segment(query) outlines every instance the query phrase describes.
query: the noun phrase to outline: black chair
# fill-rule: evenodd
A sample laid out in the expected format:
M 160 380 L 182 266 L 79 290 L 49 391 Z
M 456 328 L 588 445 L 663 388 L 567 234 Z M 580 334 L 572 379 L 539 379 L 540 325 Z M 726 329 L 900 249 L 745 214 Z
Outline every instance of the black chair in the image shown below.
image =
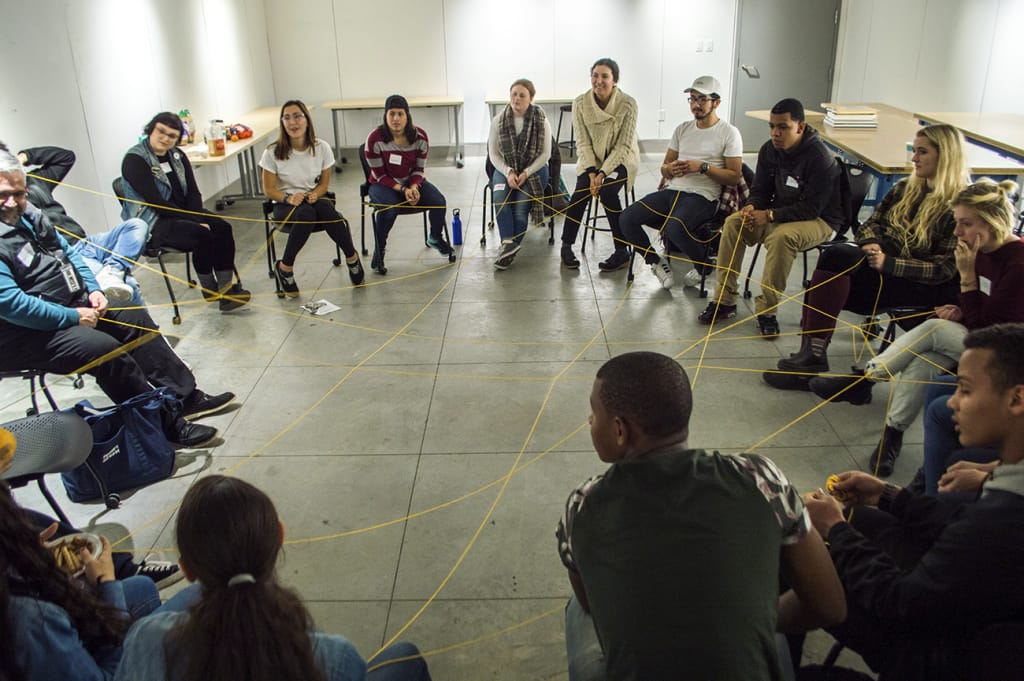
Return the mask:
M 559 146 L 553 138 L 551 153 L 548 164 L 549 176 L 549 183 L 545 190 L 545 214 L 550 216 L 548 222 L 549 234 L 548 245 L 554 244 L 554 228 L 556 212 L 552 207 L 551 202 L 558 192 L 562 162 Z M 485 170 L 487 180 L 483 189 L 483 209 L 481 215 L 482 228 L 480 242 L 481 247 L 486 245 L 486 233 L 488 229 L 493 230 L 496 220 L 496 215 L 493 197 L 493 187 L 492 180 L 495 169 L 488 156 L 485 162 Z M 488 207 L 488 202 L 490 202 L 490 222 L 487 221 Z
M 871 175 L 859 164 L 848 164 L 840 157 L 835 157 L 841 171 L 840 181 L 841 205 L 848 217 L 836 232 L 831 240 L 801 251 L 803 258 L 803 284 L 805 288 L 810 285 L 809 276 L 810 275 L 808 252 L 818 250 L 819 254 L 834 244 L 847 242 L 847 233 L 855 234 L 860 225 L 859 214 L 871 184 Z M 748 269 L 743 294 L 744 298 L 751 298 L 750 284 L 753 271 L 763 244 L 759 243 L 755 247 L 752 260 Z
M 38 380 L 40 386 L 39 390 L 44 394 L 52 410 L 56 411 L 58 407 L 50 392 L 45 380 L 45 372 L 41 370 L 30 369 L 22 370 L 0 371 L 0 380 L 10 378 L 19 378 L 29 381 L 30 385 L 30 391 L 29 395 L 32 406 L 26 410 L 26 416 L 34 416 L 39 414 L 39 410 L 37 396 L 36 381 Z M 75 387 L 81 387 L 82 383 L 81 376 L 75 378 L 76 383 Z
M 69 471 L 84 464 L 92 448 L 93 441 L 91 429 L 80 416 L 72 412 L 52 411 L 6 423 L 1 426 L 12 432 L 17 440 L 17 448 L 10 468 L 1 476 L 11 488 L 22 487 L 34 481 L 58 518 L 67 525 L 71 523 L 46 486 L 44 475 Z
M 277 260 L 277 253 L 275 239 L 276 233 L 290 234 L 292 227 L 291 222 L 279 222 L 273 218 L 273 214 L 275 202 L 269 199 L 262 201 L 265 230 L 265 237 L 268 268 L 268 276 L 274 280 L 277 298 L 283 298 L 285 295 L 275 274 L 274 267 Z M 331 262 L 336 268 L 342 263 L 340 246 L 335 243 L 336 256 Z M 323 196 L 332 202 L 336 202 L 336 196 L 334 192 L 328 191 Z M 325 225 L 316 225 L 312 232 L 324 231 Z

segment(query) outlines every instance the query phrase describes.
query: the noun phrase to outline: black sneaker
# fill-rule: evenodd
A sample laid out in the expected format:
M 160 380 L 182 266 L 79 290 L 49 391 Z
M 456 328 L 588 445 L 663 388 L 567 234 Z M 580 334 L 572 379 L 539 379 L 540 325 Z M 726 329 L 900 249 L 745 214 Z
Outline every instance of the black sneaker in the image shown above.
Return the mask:
M 732 318 L 736 316 L 737 310 L 737 305 L 725 305 L 715 302 L 710 302 L 704 310 L 698 317 L 698 321 L 703 324 L 711 324 L 714 322 Z
M 611 272 L 616 271 L 625 267 L 629 264 L 630 256 L 629 250 L 625 248 L 616 249 L 607 259 L 598 264 L 599 270 L 603 272 Z
M 824 377 L 820 376 L 812 378 L 810 382 L 810 390 L 824 400 L 835 402 L 847 402 L 854 405 L 865 405 L 871 403 L 873 383 L 865 378 L 862 370 L 853 369 L 853 374 L 849 376 Z
M 371 261 L 371 269 L 381 275 L 386 275 L 388 271 L 384 264 L 384 249 L 379 250 L 375 249 Z
M 216 428 L 196 423 L 189 422 L 183 418 L 179 418 L 176 422 L 173 429 L 173 433 L 168 437 L 168 441 L 177 446 L 183 448 L 194 448 L 199 447 L 208 443 L 217 437 L 218 432 Z
M 275 265 L 275 273 L 280 287 L 287 298 L 294 298 L 299 296 L 300 292 L 294 277 L 294 272 L 284 272 L 281 268 L 281 261 L 279 260 Z
M 495 260 L 494 265 L 495 269 L 501 270 L 505 270 L 513 263 L 515 256 L 521 248 L 521 245 L 512 240 L 502 241 L 499 257 Z
M 182 403 L 182 417 L 187 418 L 198 418 L 216 413 L 228 407 L 235 400 L 235 394 L 231 392 L 226 392 L 216 395 L 209 395 L 196 388 Z
M 346 262 L 346 265 L 350 279 L 355 286 L 360 285 L 364 280 L 365 276 L 365 272 L 361 263 L 357 255 L 357 258 L 355 262 Z
M 580 262 L 576 257 L 573 252 L 571 244 L 567 244 L 563 243 L 561 250 L 561 259 L 562 265 L 568 269 L 578 269 L 580 266 Z
M 155 584 L 157 589 L 161 590 L 174 584 L 182 580 L 184 576 L 177 564 L 169 561 L 155 560 L 146 558 L 139 566 L 136 572 L 136 576 L 142 576 L 150 578 Z
M 428 246 L 435 249 L 443 256 L 450 256 L 453 252 L 451 245 L 446 241 L 443 235 L 433 236 L 435 235 L 430 235 L 426 242 Z
M 761 337 L 767 340 L 774 340 L 780 335 L 780 328 L 777 319 L 775 315 L 757 315 L 757 321 Z
M 243 306 L 249 303 L 251 299 L 251 293 L 247 290 L 243 289 L 239 283 L 235 283 L 225 292 L 219 297 L 219 308 L 221 312 L 225 312 L 233 310 Z

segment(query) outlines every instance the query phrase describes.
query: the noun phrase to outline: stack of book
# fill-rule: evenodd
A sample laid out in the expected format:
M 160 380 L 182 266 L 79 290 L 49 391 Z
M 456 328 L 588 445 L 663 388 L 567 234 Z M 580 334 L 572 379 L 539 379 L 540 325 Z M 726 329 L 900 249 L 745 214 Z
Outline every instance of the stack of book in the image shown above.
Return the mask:
M 835 105 L 826 108 L 825 124 L 836 128 L 877 128 L 877 110 L 866 106 L 856 106 Z

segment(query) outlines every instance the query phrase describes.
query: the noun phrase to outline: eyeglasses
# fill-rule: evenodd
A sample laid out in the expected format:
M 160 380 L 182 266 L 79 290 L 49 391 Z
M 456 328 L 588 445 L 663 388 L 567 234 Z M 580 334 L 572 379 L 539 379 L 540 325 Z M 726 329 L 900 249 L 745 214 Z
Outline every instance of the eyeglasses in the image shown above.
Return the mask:
M 698 97 L 690 96 L 687 101 L 691 104 L 698 104 L 703 105 L 717 98 L 712 97 L 704 96 Z
M 9 200 L 13 198 L 17 202 L 25 199 L 28 191 L 22 190 L 21 191 L 7 192 L 0 192 L 0 205 L 4 205 L 8 203 Z
M 281 120 L 286 123 L 293 121 L 293 120 L 297 122 L 305 119 L 306 117 L 302 112 L 294 114 L 286 114 L 281 117 Z

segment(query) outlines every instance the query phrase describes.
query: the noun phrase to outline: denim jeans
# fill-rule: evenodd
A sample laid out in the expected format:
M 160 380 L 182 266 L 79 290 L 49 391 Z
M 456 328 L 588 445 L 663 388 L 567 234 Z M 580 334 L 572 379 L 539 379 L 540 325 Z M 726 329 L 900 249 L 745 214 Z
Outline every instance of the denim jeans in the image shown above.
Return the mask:
M 134 291 L 130 304 L 134 306 L 144 305 L 138 282 L 130 274 L 135 263 L 141 254 L 149 238 L 149 229 L 147 223 L 138 218 L 130 218 L 107 232 L 93 235 L 75 243 L 72 247 L 83 259 L 94 275 L 108 263 L 115 263 L 127 272 L 126 281 Z
M 530 196 L 520 189 L 508 190 L 507 177 L 495 170 L 491 180 L 493 189 L 492 199 L 495 206 L 499 233 L 503 241 L 510 240 L 520 244 L 529 226 L 530 213 L 534 200 L 541 198 Z M 541 186 L 547 188 L 549 179 L 549 167 L 544 166 L 535 174 L 539 177 Z
M 127 610 L 133 622 L 155 611 L 160 605 L 160 597 L 154 581 L 148 577 L 142 576 L 132 576 L 119 580 L 124 593 Z
M 403 193 L 376 183 L 369 184 L 369 198 L 376 208 L 374 221 L 375 227 L 375 243 L 381 250 L 385 247 L 388 236 L 399 213 L 419 211 L 418 205 L 426 207 L 430 224 L 430 236 L 438 238 L 443 235 L 446 212 L 446 199 L 436 187 L 425 180 L 420 186 L 420 199 L 417 206 L 409 206 Z

